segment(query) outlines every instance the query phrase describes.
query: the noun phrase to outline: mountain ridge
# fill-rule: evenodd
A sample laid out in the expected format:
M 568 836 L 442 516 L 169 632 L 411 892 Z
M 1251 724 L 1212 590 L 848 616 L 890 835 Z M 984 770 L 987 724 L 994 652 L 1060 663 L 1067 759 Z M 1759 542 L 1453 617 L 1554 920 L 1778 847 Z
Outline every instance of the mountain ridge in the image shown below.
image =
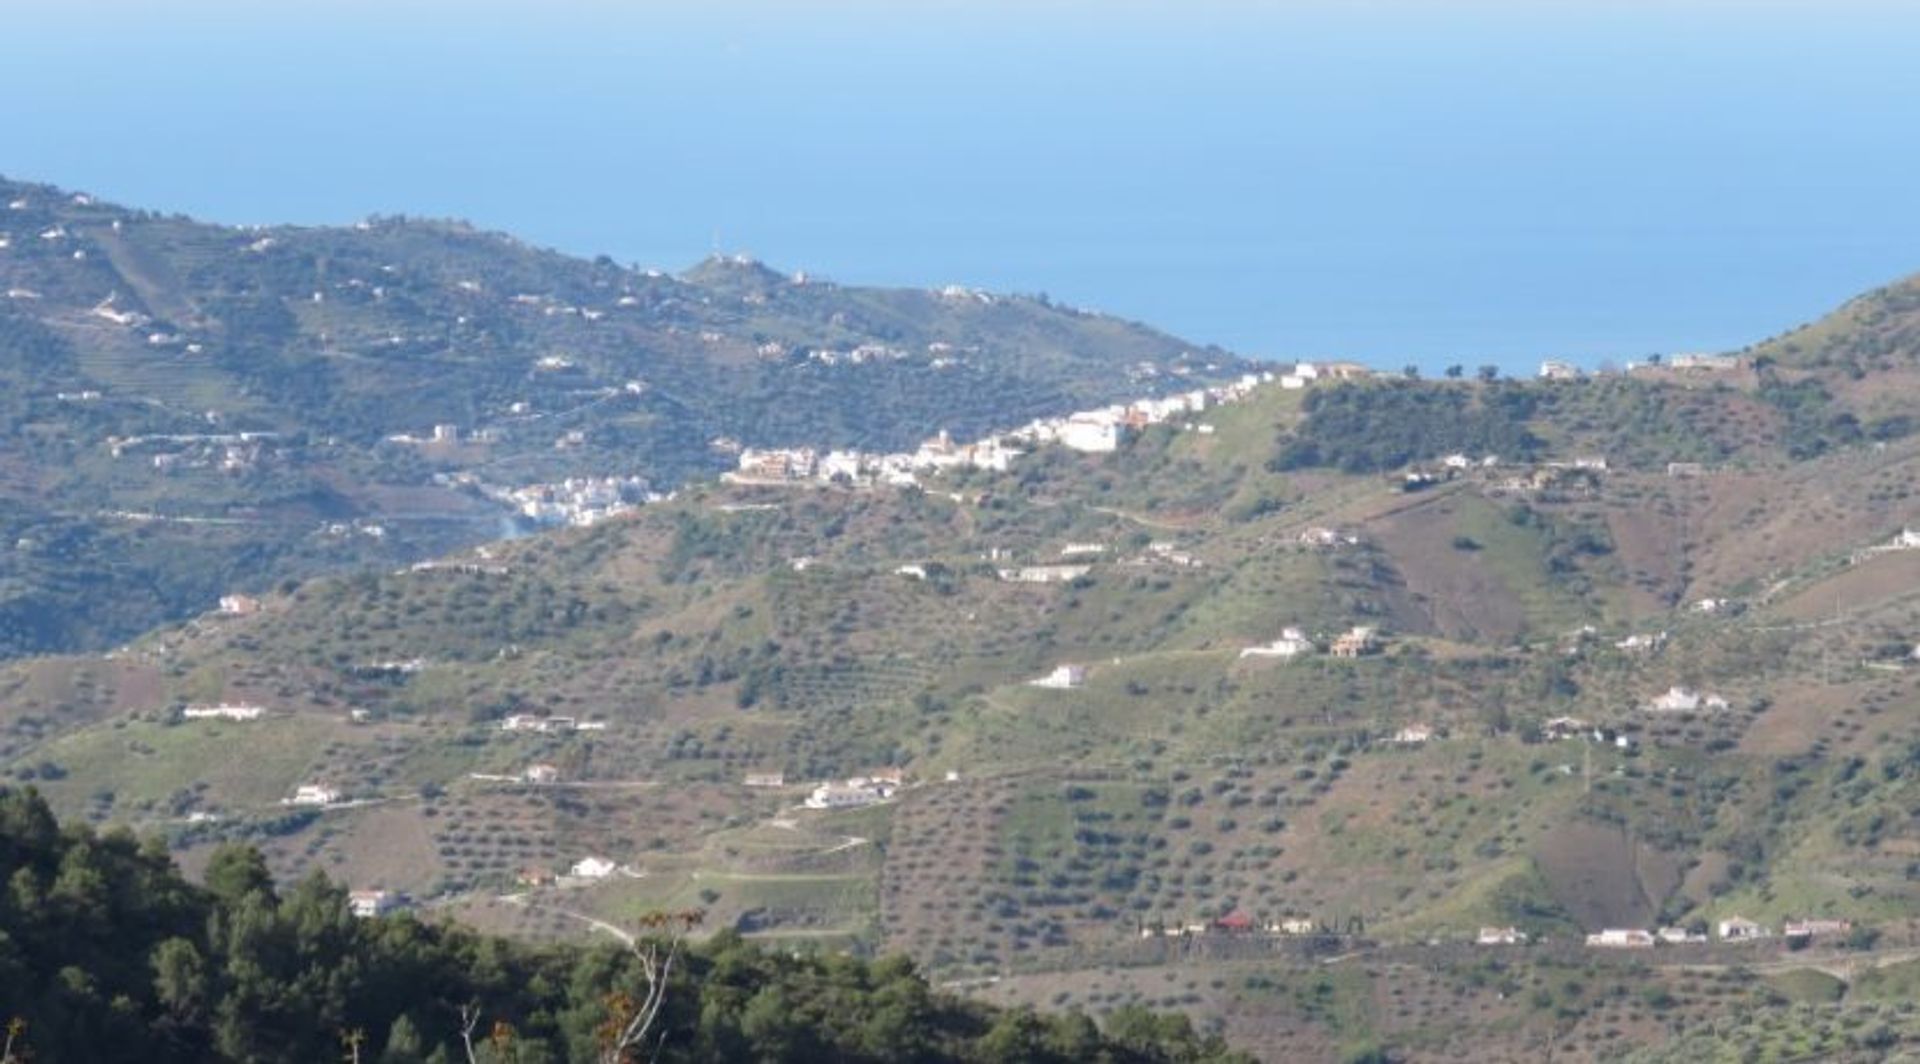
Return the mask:
M 907 448 L 945 428 L 966 433 L 1233 374 L 1248 364 L 1134 324 L 1015 296 L 863 288 L 780 274 L 758 263 L 715 258 L 676 276 L 563 255 L 460 222 L 375 218 L 350 227 L 224 227 L 124 208 L 47 186 L 0 180 L 0 425 L 0 502 L 15 512 L 0 539 L 61 545 L 63 578 L 29 557 L 0 558 L 0 652 L 100 648 L 196 610 L 230 590 L 259 591 L 284 579 L 342 566 L 407 562 L 496 535 L 509 514 L 448 485 L 449 477 L 478 476 L 505 489 L 581 476 L 643 477 L 659 490 L 726 468 L 732 456 L 714 442 Z M 203 548 L 207 524 L 179 536 L 176 521 L 225 522 L 217 550 Z M 158 515 L 131 529 L 119 513 Z

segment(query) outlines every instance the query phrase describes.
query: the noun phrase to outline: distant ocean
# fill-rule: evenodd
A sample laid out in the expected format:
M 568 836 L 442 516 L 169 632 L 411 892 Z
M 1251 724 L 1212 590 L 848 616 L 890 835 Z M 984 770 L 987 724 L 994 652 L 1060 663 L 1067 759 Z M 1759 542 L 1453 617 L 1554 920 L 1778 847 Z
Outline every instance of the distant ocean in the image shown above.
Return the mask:
M 1518 372 L 1549 356 L 1589 363 L 1739 346 L 1813 317 L 1865 288 L 1920 270 L 1920 139 L 1912 135 L 1920 110 L 1920 5 L 1813 0 L 1569 0 L 1565 2 L 970 2 L 446 3 L 25 0 L 9 4 L 0 89 L 7 108 L 0 174 L 73 186 L 129 203 L 229 222 L 346 222 L 373 212 L 458 216 L 570 252 L 678 269 L 717 248 L 852 283 L 973 286 L 1031 292 L 1149 322 L 1196 341 L 1275 358 L 1345 356 L 1390 366 L 1493 363 Z

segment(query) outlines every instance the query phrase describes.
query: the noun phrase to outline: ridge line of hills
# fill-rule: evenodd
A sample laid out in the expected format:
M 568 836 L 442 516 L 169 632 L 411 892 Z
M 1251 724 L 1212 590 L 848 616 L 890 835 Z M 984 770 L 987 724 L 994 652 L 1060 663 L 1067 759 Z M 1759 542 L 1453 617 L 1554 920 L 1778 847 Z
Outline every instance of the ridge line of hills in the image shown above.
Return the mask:
M 592 476 L 632 495 L 728 467 L 731 447 L 793 442 L 899 450 L 945 429 L 969 435 L 1006 423 L 1237 376 L 1248 363 L 1121 320 L 1031 299 L 956 288 L 934 291 L 863 288 L 777 273 L 751 260 L 713 258 L 677 276 L 564 256 L 459 224 L 379 218 L 349 228 L 213 226 L 109 204 L 43 185 L 0 180 L 0 508 L 0 541 L 18 546 L 0 559 L 0 654 L 103 648 L 204 608 L 224 594 L 336 569 L 409 562 L 512 532 L 514 521 L 479 485 L 505 490 Z

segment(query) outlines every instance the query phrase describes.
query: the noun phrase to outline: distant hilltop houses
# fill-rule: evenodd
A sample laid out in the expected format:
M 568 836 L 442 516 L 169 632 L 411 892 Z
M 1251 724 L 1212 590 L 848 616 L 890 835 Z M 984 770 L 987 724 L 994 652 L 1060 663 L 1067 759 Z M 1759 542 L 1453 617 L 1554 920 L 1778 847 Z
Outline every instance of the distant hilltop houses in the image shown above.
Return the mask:
M 911 452 L 874 453 L 851 450 L 820 451 L 810 447 L 784 448 L 740 448 L 736 440 L 714 441 L 717 448 L 738 452 L 736 469 L 722 477 L 729 482 L 746 484 L 833 483 L 914 487 L 922 474 L 959 469 L 1006 471 L 1017 458 L 1040 446 L 1055 444 L 1087 454 L 1114 453 L 1131 432 L 1244 399 L 1261 385 L 1277 380 L 1273 372 L 1245 374 L 1233 383 L 1031 421 L 1024 426 L 973 442 L 956 441 L 944 429 Z M 1324 368 L 1302 363 L 1286 379 L 1298 377 L 1302 382 L 1336 377 Z M 1365 367 L 1350 367 L 1365 375 Z
M 1663 372 L 1689 374 L 1716 373 L 1738 370 L 1749 362 L 1741 355 L 1701 353 L 1682 353 L 1669 356 L 1656 355 L 1642 361 L 1630 361 L 1625 364 L 1625 372 L 1630 375 L 1650 374 Z M 1571 362 L 1563 360 L 1546 360 L 1540 364 L 1537 374 L 1538 379 L 1550 381 L 1577 381 L 1592 376 L 1607 376 L 1607 373 L 1590 373 Z
M 540 526 L 589 527 L 607 519 L 634 511 L 641 505 L 661 501 L 665 496 L 653 491 L 645 478 L 637 476 L 610 476 L 573 478 L 509 489 L 482 487 L 482 491 Z

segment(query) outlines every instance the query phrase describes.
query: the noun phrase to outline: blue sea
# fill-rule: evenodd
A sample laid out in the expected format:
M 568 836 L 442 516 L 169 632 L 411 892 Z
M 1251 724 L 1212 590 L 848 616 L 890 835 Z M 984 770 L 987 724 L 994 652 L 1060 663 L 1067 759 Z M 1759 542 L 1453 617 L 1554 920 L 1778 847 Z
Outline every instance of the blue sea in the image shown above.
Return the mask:
M 1920 269 L 1919 5 L 1859 0 L 1645 0 L 1182 2 L 745 0 L 488 2 L 11 0 L 0 11 L 0 173 L 224 222 L 345 223 L 373 213 L 457 216 L 570 252 L 676 270 L 717 249 L 852 283 L 971 286 L 1040 293 L 1260 357 L 1351 357 L 1390 367 L 1494 363 L 1518 372 L 1549 356 L 1588 363 L 1742 346 L 1814 317 L 1855 293 Z

